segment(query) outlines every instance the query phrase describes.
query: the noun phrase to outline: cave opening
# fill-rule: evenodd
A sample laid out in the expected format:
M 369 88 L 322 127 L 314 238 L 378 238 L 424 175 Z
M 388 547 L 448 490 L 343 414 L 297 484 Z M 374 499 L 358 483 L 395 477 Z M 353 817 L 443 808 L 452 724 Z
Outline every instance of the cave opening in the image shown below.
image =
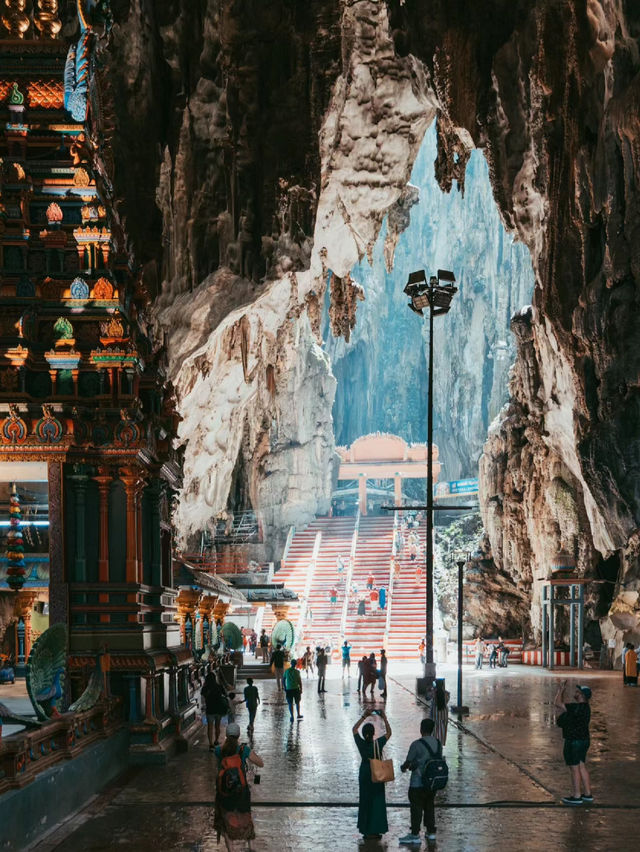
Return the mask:
M 436 126 L 435 121 L 426 133 L 412 171 L 407 196 L 416 200 L 404 217 L 393 209 L 386 218 L 370 258 L 363 258 L 351 271 L 352 280 L 363 287 L 365 299 L 358 304 L 355 327 L 348 342 L 332 335 L 326 309 L 323 337 L 337 383 L 333 414 L 336 445 L 347 446 L 362 435 L 379 432 L 395 434 L 411 443 L 427 440 L 427 325 L 408 310 L 403 288 L 410 272 L 422 268 L 428 276 L 440 268 L 454 270 L 459 290 L 448 315 L 434 322 L 434 440 L 442 467 L 441 479 L 454 480 L 477 476 L 477 465 L 490 424 L 508 398 L 508 371 L 515 358 L 515 343 L 509 327 L 512 314 L 532 301 L 534 278 L 529 250 L 505 230 L 493 196 L 487 163 L 481 150 L 473 150 L 467 164 L 464 192 L 443 193 L 436 181 L 433 169 L 437 154 Z

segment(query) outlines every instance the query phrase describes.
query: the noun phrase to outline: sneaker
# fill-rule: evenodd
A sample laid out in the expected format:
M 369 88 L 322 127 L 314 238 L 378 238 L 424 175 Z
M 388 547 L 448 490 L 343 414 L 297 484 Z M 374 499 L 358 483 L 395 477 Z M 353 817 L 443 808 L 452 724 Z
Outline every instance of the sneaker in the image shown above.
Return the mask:
M 582 797 L 566 796 L 562 798 L 562 803 L 569 805 L 582 805 L 583 801 Z
M 425 836 L 428 841 L 435 841 L 436 839 L 436 833 L 435 831 L 431 832 L 425 831 Z
M 420 835 L 415 835 L 410 833 L 398 839 L 400 844 L 413 845 L 413 844 L 417 845 L 421 844 L 421 840 Z
M 298 714 L 297 718 L 298 720 L 299 721 L 303 719 L 305 717 L 302 715 Z
M 209 751 L 212 752 L 216 751 L 215 750 L 215 746 L 211 745 L 209 747 Z
M 589 794 L 583 794 L 581 798 L 583 802 L 585 802 L 589 803 L 594 801 L 594 797 L 591 793 Z

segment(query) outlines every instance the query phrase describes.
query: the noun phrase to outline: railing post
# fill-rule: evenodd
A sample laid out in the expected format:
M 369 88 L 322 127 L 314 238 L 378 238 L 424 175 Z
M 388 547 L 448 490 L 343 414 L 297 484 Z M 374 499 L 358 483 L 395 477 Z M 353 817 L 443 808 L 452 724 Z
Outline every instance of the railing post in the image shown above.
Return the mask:
M 349 558 L 349 566 L 345 576 L 345 592 L 340 625 L 340 636 L 343 641 L 346 630 L 346 623 L 348 615 L 348 609 L 349 591 L 351 587 L 353 573 L 356 555 L 359 530 L 359 526 L 361 515 L 359 506 L 356 513 L 356 519 L 352 539 Z

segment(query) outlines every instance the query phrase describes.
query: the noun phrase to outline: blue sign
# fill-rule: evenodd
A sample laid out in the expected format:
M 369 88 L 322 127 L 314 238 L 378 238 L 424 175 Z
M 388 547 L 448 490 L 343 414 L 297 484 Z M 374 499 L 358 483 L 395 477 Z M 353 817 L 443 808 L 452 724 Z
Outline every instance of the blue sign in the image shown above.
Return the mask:
M 449 484 L 451 494 L 475 493 L 478 492 L 478 478 L 472 478 L 470 479 L 466 479 L 455 481 L 451 481 Z

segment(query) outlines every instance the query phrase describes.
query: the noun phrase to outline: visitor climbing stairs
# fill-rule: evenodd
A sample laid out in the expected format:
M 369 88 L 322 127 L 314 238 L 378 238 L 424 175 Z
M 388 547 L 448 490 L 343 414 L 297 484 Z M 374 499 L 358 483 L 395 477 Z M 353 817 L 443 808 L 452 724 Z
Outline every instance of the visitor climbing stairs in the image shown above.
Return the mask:
M 415 559 L 411 561 L 409 541 L 410 531 L 399 531 L 404 544 L 397 557 L 400 567 L 398 576 L 394 579 L 392 595 L 387 655 L 390 659 L 401 660 L 417 660 L 419 655 L 418 648 L 421 640 L 425 635 L 425 608 L 426 594 L 425 561 L 426 531 L 424 522 L 415 530 L 419 543 Z

